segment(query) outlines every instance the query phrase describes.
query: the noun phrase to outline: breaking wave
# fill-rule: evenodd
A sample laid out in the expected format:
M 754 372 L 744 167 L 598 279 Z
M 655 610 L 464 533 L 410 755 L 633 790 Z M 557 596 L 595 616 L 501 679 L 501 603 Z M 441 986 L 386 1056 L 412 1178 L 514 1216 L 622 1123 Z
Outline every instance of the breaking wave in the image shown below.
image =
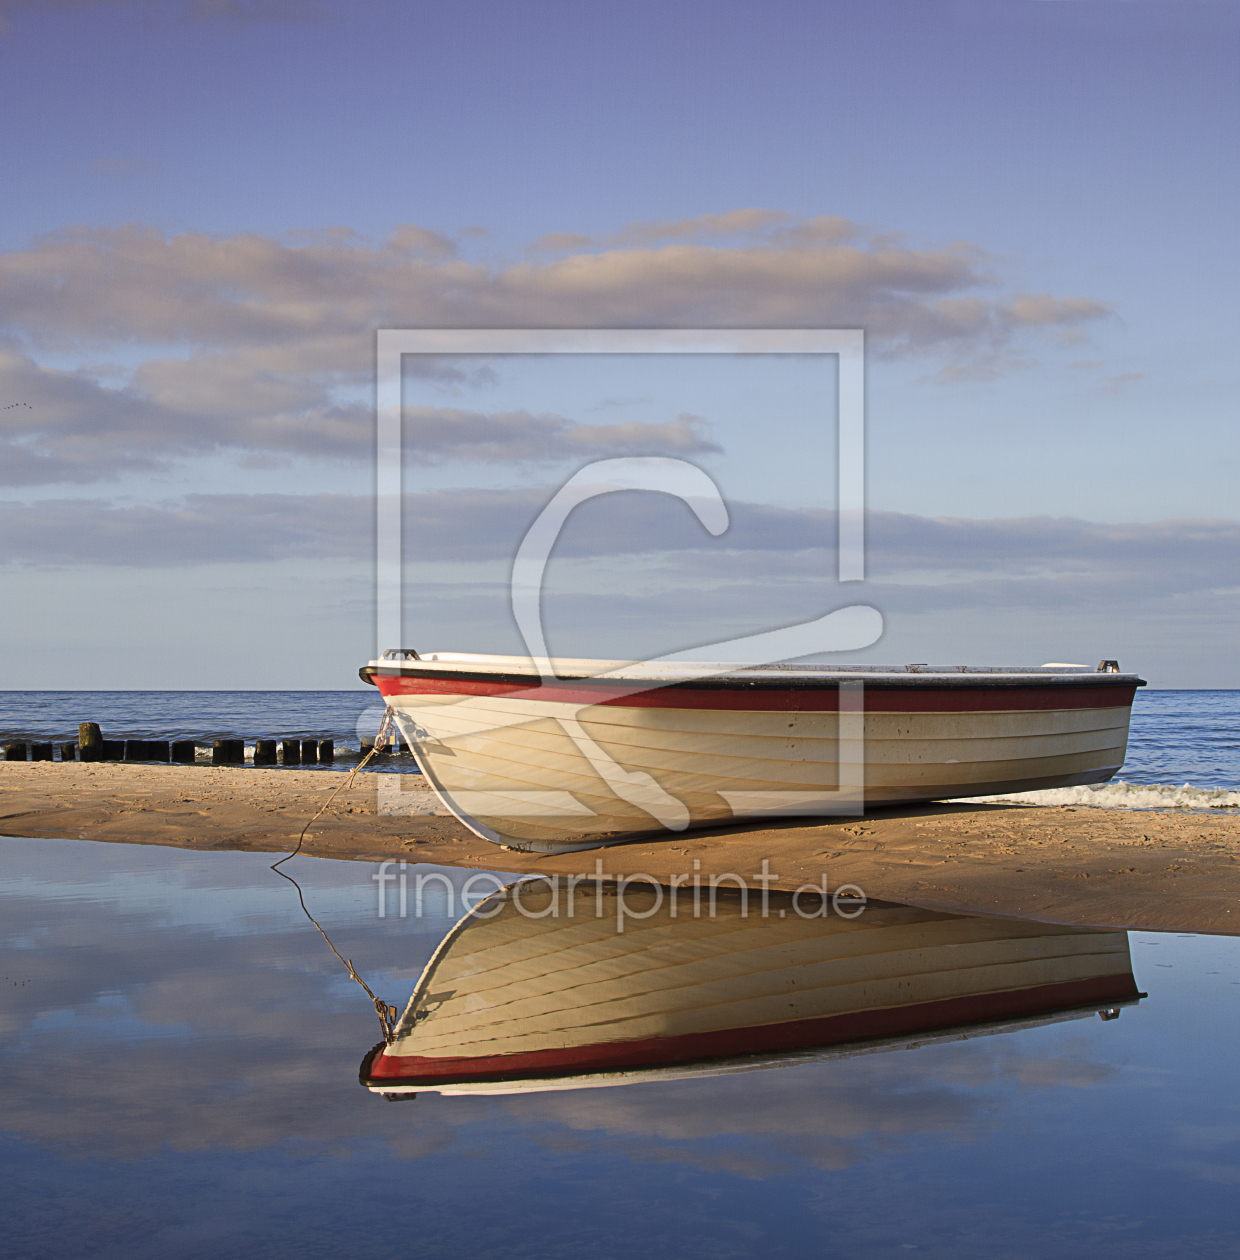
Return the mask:
M 1103 785 L 1071 787 L 1002 795 L 962 798 L 960 803 L 1024 803 L 1034 805 L 1062 805 L 1117 809 L 1193 809 L 1240 808 L 1240 791 L 1221 788 L 1195 788 L 1190 783 L 1182 786 L 1135 784 L 1121 780 Z

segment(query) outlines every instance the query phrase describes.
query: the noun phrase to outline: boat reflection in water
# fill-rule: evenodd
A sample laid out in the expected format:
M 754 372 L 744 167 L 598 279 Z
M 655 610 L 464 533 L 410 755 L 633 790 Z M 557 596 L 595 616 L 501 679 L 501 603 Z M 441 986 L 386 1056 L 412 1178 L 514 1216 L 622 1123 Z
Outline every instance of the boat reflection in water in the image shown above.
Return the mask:
M 675 906 L 652 886 L 629 886 L 621 897 L 615 885 L 579 888 L 571 911 L 549 884 L 539 881 L 495 893 L 457 923 L 428 963 L 389 1044 L 381 1043 L 362 1061 L 361 1083 L 393 1099 L 421 1092 L 495 1094 L 617 1085 L 655 1079 L 741 1071 L 923 1043 L 936 1038 L 959 1039 L 1099 1013 L 1109 1019 L 1138 998 L 1126 933 L 977 917 L 888 905 L 869 906 L 852 919 L 830 913 L 830 904 L 771 893 L 766 918 L 759 899 L 716 894 L 713 918 L 704 900 L 697 918 L 690 898 Z

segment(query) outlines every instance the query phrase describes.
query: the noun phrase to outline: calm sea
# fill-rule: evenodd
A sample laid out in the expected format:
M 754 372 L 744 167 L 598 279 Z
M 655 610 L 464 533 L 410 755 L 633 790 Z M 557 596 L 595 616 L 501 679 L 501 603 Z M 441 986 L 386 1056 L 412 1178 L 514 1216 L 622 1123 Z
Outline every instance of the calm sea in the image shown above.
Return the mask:
M 356 689 L 344 691 L 98 691 L 0 691 L 0 740 L 76 740 L 78 723 L 88 720 L 99 722 L 107 738 L 182 738 L 207 743 L 216 738 L 333 738 L 341 748 L 358 748 L 360 734 L 373 733 L 382 707 L 377 691 Z M 1113 801 L 1114 787 L 1097 804 L 1240 804 L 1232 799 L 1240 789 L 1240 690 L 1143 690 L 1135 698 L 1127 762 L 1119 778 L 1142 791 Z M 1174 800 L 1163 790 L 1158 801 L 1144 788 L 1182 789 L 1187 785 L 1204 794 L 1200 802 L 1178 791 Z M 1079 795 L 1089 789 L 1071 789 Z

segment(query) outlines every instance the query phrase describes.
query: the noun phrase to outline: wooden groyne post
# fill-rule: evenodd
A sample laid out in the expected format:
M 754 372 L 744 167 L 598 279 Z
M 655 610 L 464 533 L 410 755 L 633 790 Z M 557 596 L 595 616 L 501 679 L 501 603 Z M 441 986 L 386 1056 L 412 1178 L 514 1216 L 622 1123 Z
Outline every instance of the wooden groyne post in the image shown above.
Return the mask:
M 168 741 L 148 740 L 126 740 L 125 744 L 124 761 L 159 762 L 168 763 L 170 759 L 170 746 Z
M 82 762 L 96 762 L 103 759 L 103 740 L 99 724 L 92 722 L 84 722 L 79 725 L 79 736 L 78 743 L 79 757 Z
M 213 741 L 212 760 L 212 765 L 244 764 L 244 741 L 240 739 L 218 739 Z
M 101 762 L 112 761 L 193 764 L 197 757 L 197 742 L 192 740 L 112 740 L 104 738 L 99 723 L 81 722 L 77 743 L 44 741 L 11 741 L 3 744 L 3 760 L 8 761 L 54 761 L 58 747 L 61 762 Z M 265 739 L 255 740 L 254 764 L 264 766 L 279 765 L 293 766 L 334 763 L 336 750 L 334 739 Z M 212 741 L 212 765 L 240 765 L 245 763 L 245 739 L 227 738 Z M 373 747 L 373 741 L 362 741 L 362 756 Z

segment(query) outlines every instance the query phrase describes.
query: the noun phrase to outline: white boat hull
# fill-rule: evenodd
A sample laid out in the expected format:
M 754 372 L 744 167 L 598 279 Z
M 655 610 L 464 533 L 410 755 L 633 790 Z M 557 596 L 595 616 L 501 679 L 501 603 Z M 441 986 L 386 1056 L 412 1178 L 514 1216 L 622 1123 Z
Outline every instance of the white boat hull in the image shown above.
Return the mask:
M 488 683 L 485 670 L 453 671 L 438 663 L 373 675 L 424 772 L 450 809 L 482 836 L 518 847 L 556 849 L 667 829 L 716 825 L 754 817 L 856 814 L 868 807 L 1106 782 L 1124 763 L 1134 680 L 1087 678 L 1084 686 L 1038 677 L 1025 684 L 974 674 L 935 688 L 934 677 L 918 676 L 919 686 L 893 686 L 889 675 L 847 675 L 854 687 L 774 685 L 762 688 L 669 686 L 602 696 L 590 683 L 547 686 Z M 806 670 L 774 682 L 822 682 L 823 674 Z M 456 658 L 467 663 L 500 658 Z

